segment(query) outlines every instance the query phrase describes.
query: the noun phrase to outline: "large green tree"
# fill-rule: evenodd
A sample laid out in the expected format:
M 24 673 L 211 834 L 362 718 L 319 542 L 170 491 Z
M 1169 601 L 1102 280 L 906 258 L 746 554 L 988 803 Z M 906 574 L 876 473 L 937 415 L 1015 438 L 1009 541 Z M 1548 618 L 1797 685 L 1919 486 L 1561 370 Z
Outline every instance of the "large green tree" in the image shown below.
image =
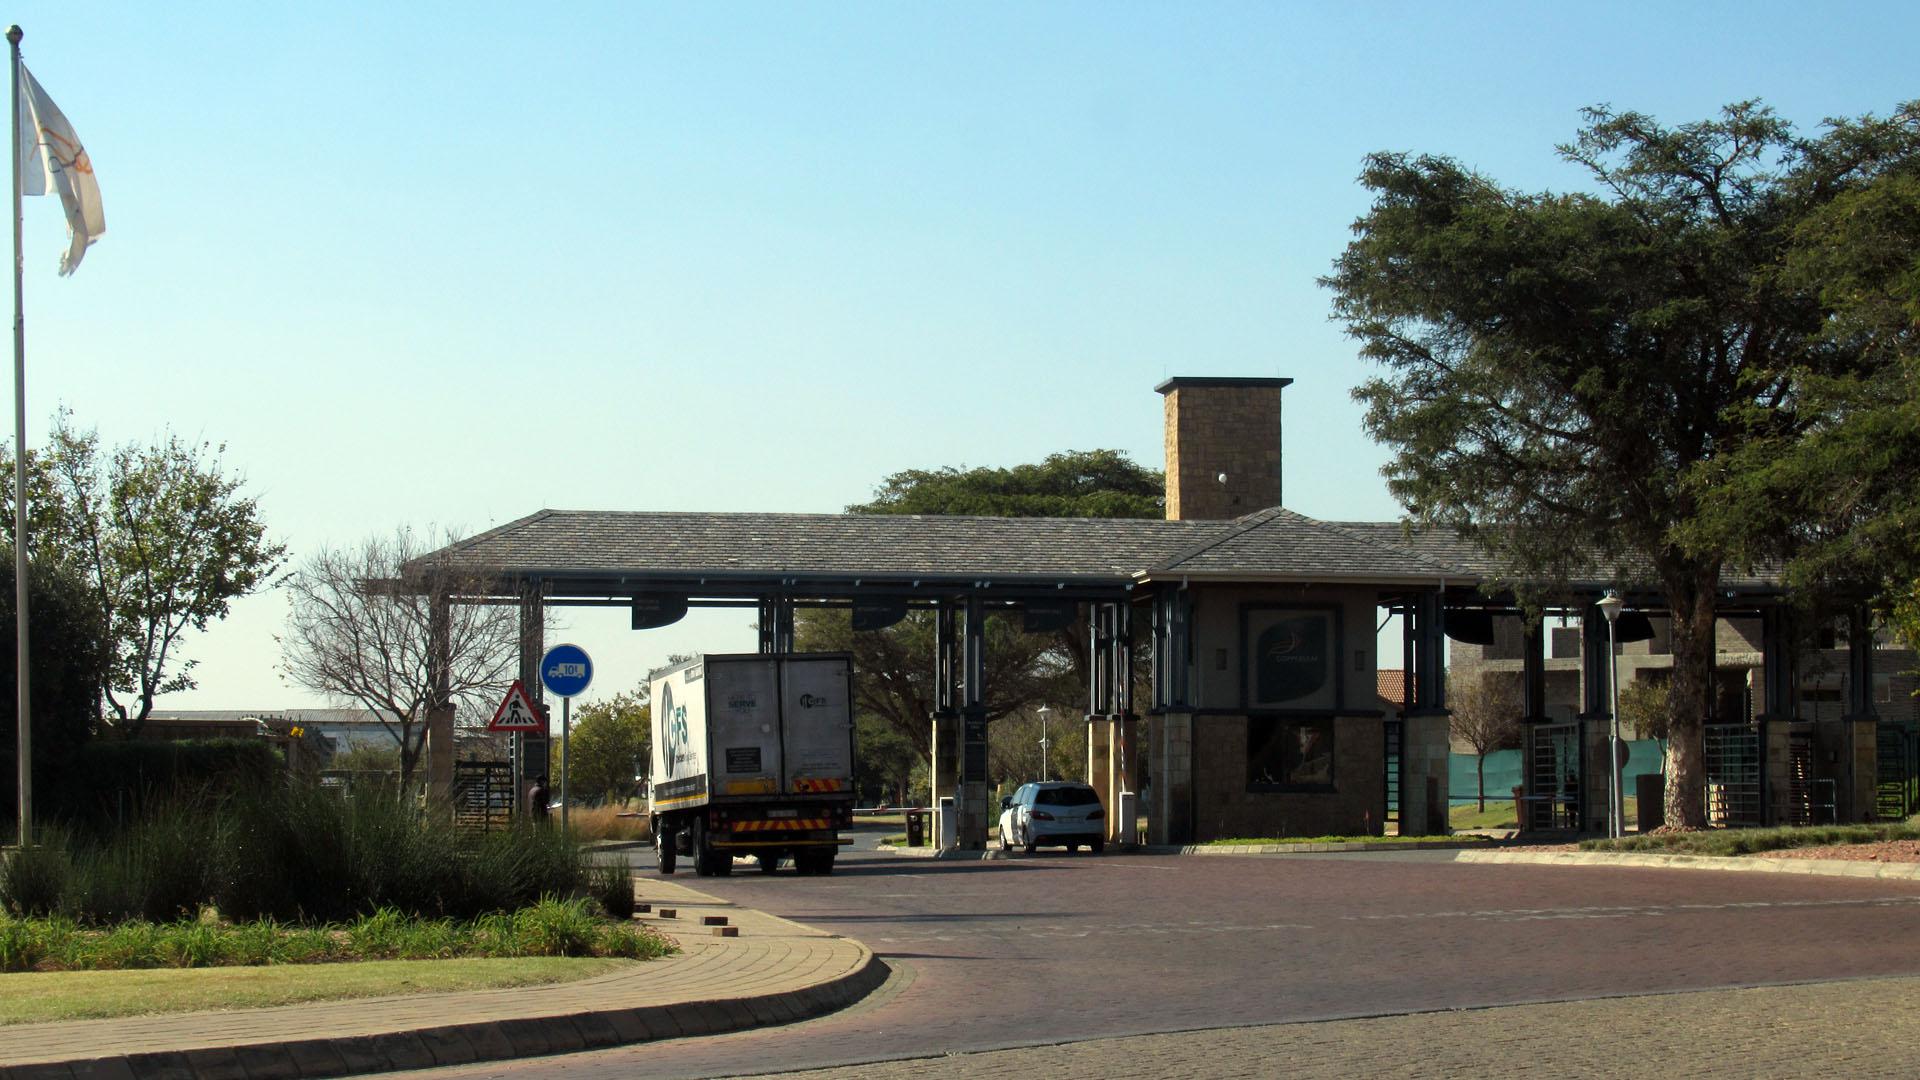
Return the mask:
M 848 512 L 1009 517 L 1161 517 L 1164 485 L 1161 473 L 1141 467 L 1116 450 L 1053 453 L 1040 463 L 1001 468 L 906 470 L 885 478 L 870 502 L 848 506 Z M 889 724 L 924 757 L 931 751 L 934 640 L 933 615 L 916 611 L 900 624 L 882 631 L 854 632 L 844 611 L 802 610 L 796 617 L 796 642 L 807 651 L 848 651 L 855 657 L 857 711 Z M 1077 715 L 1084 707 L 1086 631 L 1083 621 L 1053 635 L 1026 634 L 1006 618 L 988 620 L 984 686 L 989 721 L 1047 703 L 1057 716 Z
M 242 493 L 244 480 L 226 470 L 220 445 L 184 440 L 171 432 L 148 444 L 130 442 L 104 451 L 96 431 L 76 429 L 64 412 L 57 416 L 47 448 L 28 453 L 29 547 L 35 559 L 58 564 L 85 579 L 104 618 L 108 663 L 102 692 L 120 734 L 137 735 L 158 695 L 193 688 L 195 660 L 182 657 L 183 638 L 227 614 L 232 600 L 268 586 L 285 559 L 285 546 L 269 539 L 256 498 Z M 11 490 L 8 484 L 4 530 L 12 538 Z
M 1815 598 L 1872 599 L 1902 627 L 1920 586 L 1920 104 L 1892 118 L 1835 122 L 1817 152 L 1851 164 L 1849 177 L 1795 223 L 1781 278 L 1791 286 L 1818 296 L 1825 316 L 1813 341 L 1813 359 L 1791 366 L 1792 396 L 1774 409 L 1747 409 L 1751 437 L 1698 478 L 1706 513 L 1690 535 L 1737 551 L 1745 561 L 1784 560 L 1792 583 Z
M 79 748 L 92 736 L 100 716 L 99 699 L 109 660 L 105 623 L 88 582 L 70 568 L 37 561 L 29 567 L 30 692 L 32 701 L 31 748 L 36 803 L 48 807 L 58 791 L 80 787 L 69 782 Z M 16 691 L 15 580 L 12 548 L 0 544 L 0 694 L 7 703 L 0 734 L 0 820 L 14 821 L 17 810 L 17 725 L 11 705 Z M 0 829 L 0 837 L 11 838 L 12 833 Z
M 1716 524 L 1715 490 L 1736 481 L 1723 467 L 1758 437 L 1792 439 L 1826 419 L 1800 410 L 1797 395 L 1809 375 L 1837 375 L 1861 366 L 1866 344 L 1822 335 L 1833 309 L 1809 283 L 1787 272 L 1799 229 L 1913 149 L 1910 124 L 1899 138 L 1856 140 L 1853 127 L 1886 127 L 1870 117 L 1808 140 L 1761 105 L 1731 105 L 1714 119 L 1668 128 L 1641 114 L 1593 108 L 1575 142 L 1558 149 L 1589 177 L 1589 190 L 1566 193 L 1513 191 L 1444 157 L 1381 153 L 1368 158 L 1361 179 L 1375 199 L 1326 283 L 1335 293 L 1335 316 L 1386 371 L 1358 387 L 1369 432 L 1396 452 L 1386 471 L 1390 487 L 1417 522 L 1456 528 L 1480 540 L 1504 564 L 1508 583 L 1533 594 L 1597 572 L 1652 592 L 1672 614 L 1674 663 L 1667 821 L 1704 825 L 1701 723 L 1713 711 L 1714 603 L 1724 566 L 1746 555 Z
M 648 773 L 651 735 L 648 686 L 643 682 L 640 687 L 581 707 L 573 720 L 567 748 L 568 796 L 573 799 L 622 803 L 638 791 L 637 777 Z M 550 777 L 560 777 L 560 744 L 557 739 L 550 744 Z

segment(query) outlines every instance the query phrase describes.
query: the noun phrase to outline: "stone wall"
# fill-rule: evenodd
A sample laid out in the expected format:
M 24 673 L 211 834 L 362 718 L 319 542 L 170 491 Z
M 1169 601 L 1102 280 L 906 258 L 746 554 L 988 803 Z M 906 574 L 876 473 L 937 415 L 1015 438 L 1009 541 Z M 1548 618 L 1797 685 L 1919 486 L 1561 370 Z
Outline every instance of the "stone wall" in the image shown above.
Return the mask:
M 1196 801 L 1195 840 L 1199 842 L 1234 837 L 1313 836 L 1381 833 L 1385 799 L 1383 720 L 1375 718 L 1341 718 L 1335 723 L 1334 792 L 1248 791 L 1248 719 L 1243 716 L 1203 715 L 1194 718 L 1193 766 Z
M 1166 496 L 1165 515 L 1168 520 L 1229 519 L 1281 504 L 1281 392 L 1288 379 L 1173 379 L 1163 384 L 1165 425 Z

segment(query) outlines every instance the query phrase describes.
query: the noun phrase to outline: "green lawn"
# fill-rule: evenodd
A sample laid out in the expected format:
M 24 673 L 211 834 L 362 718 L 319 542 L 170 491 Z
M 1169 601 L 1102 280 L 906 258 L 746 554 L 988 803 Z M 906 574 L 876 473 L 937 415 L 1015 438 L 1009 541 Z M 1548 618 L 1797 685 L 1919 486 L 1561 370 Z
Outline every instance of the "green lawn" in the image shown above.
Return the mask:
M 584 979 L 631 965 L 638 961 L 608 958 L 527 957 L 380 961 L 214 968 L 0 973 L 0 1025 L 220 1009 L 251 1008 L 341 999 L 540 985 Z

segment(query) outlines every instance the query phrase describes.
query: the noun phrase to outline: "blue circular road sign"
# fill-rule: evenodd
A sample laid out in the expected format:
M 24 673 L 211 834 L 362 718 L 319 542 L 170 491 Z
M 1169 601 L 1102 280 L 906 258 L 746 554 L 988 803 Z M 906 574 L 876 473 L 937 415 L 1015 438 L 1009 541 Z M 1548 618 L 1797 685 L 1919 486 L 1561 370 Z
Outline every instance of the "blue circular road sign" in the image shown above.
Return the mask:
M 570 698 L 583 692 L 591 682 L 593 667 L 589 656 L 583 649 L 571 644 L 561 644 L 549 649 L 541 661 L 540 676 L 543 684 L 548 692 L 561 698 Z

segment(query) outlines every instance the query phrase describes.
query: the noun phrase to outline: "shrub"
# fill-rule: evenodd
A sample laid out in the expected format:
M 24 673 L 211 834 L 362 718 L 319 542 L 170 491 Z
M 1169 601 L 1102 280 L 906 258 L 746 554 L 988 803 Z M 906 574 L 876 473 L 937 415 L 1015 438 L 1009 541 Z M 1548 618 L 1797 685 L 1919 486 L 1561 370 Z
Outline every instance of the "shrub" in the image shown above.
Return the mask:
M 284 773 L 281 755 L 264 739 L 216 738 L 181 740 L 139 739 L 94 741 L 81 747 L 65 782 L 48 791 L 50 813 L 98 836 L 108 836 L 132 823 L 147 820 L 169 806 L 187 802 L 220 802 L 270 785 Z
M 534 905 L 515 912 L 512 917 L 512 955 L 529 956 L 589 956 L 603 935 L 585 900 L 565 901 L 545 897 Z
M 9 911 L 22 916 L 48 915 L 60 909 L 61 901 L 68 888 L 72 868 L 63 837 L 50 837 L 48 843 L 18 849 L 0 863 L 0 913 Z
M 636 903 L 632 873 L 625 862 L 596 865 L 588 872 L 589 890 L 607 916 L 617 919 L 631 919 L 635 913 Z

